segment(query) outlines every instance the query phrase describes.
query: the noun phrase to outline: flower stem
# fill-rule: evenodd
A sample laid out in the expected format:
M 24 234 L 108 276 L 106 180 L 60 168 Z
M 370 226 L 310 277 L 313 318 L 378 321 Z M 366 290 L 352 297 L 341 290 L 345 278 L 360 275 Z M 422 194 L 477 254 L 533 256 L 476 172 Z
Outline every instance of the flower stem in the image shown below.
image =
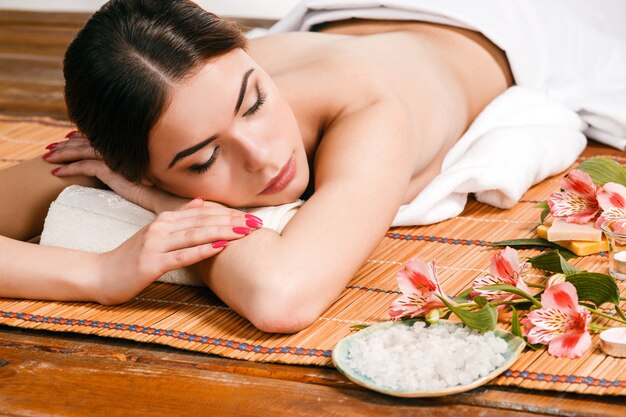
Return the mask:
M 604 330 L 606 330 L 610 328 L 611 327 L 603 326 L 594 323 L 590 323 L 590 331 L 594 333 L 598 333 Z
M 526 282 L 527 286 L 530 287 L 545 289 L 545 285 L 541 284 L 532 283 L 530 282 Z
M 618 318 L 602 312 L 596 309 L 590 307 L 586 307 L 588 310 L 594 314 L 598 315 L 602 317 L 610 319 L 621 323 L 626 324 L 626 320 L 623 320 Z
M 494 306 L 505 305 L 510 305 L 524 303 L 529 303 L 530 301 L 526 299 L 514 299 L 516 300 L 511 300 L 499 302 L 493 302 L 490 304 Z

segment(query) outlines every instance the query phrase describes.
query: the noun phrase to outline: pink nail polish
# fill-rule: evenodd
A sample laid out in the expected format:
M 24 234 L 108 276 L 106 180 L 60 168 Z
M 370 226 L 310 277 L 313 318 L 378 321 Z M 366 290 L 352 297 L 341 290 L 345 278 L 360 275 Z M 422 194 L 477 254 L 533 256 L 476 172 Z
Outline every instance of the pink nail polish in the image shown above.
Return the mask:
M 215 248 L 222 248 L 228 245 L 228 241 L 224 240 L 220 241 L 217 241 L 212 244 L 212 247 Z
M 257 221 L 261 223 L 262 225 L 263 221 L 261 218 L 260 218 L 252 214 L 248 213 L 244 216 L 248 219 L 252 219 Z
M 54 152 L 55 151 L 51 151 L 46 154 L 42 156 L 44 157 L 41 157 L 45 160 L 51 156 Z
M 70 131 L 65 137 L 65 138 L 70 139 L 75 135 L 77 134 L 77 130 L 72 130 L 74 131 Z
M 51 170 L 51 174 L 56 175 L 58 172 L 62 167 L 56 167 L 58 168 L 53 168 L 55 169 Z
M 263 225 L 263 223 L 255 219 L 250 219 L 246 220 L 246 225 L 252 228 L 253 228 L 257 229 L 262 227 Z
M 45 147 L 46 150 L 52 150 L 57 147 L 58 143 L 59 142 L 56 142 L 52 143 Z
M 250 233 L 251 231 L 252 230 L 246 227 L 235 227 L 231 230 L 234 232 L 240 234 L 244 234 L 246 235 Z

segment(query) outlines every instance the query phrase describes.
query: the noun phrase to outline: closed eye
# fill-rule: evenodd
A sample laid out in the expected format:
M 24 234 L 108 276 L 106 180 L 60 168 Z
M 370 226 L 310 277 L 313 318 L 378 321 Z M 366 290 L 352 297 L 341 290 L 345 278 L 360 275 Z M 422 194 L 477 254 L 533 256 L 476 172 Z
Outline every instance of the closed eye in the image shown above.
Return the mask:
M 257 93 L 258 97 L 256 102 L 255 102 L 253 106 L 244 113 L 243 117 L 246 117 L 255 114 L 262 106 L 265 102 L 267 98 L 267 94 L 264 90 L 260 89 L 257 84 Z
M 200 174 L 201 174 L 205 172 L 214 164 L 216 160 L 220 150 L 219 146 L 215 147 L 215 148 L 213 153 L 209 159 L 209 160 L 204 163 L 200 164 L 195 164 L 189 167 L 189 171 L 190 170 L 195 173 Z

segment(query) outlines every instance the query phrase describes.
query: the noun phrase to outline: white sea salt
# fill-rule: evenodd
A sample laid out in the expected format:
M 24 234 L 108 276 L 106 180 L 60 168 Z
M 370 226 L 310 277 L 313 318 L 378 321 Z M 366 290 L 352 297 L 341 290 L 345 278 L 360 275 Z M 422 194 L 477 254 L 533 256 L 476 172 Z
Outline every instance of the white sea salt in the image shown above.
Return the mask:
M 481 333 L 463 326 L 443 324 L 437 324 L 426 327 L 424 322 L 417 321 L 413 325 L 393 326 L 367 334 L 353 340 L 348 351 L 349 366 L 358 373 L 371 379 L 376 385 L 390 389 L 404 391 L 428 391 L 468 384 L 486 375 L 505 362 L 504 354 L 507 348 L 507 343 L 492 332 Z

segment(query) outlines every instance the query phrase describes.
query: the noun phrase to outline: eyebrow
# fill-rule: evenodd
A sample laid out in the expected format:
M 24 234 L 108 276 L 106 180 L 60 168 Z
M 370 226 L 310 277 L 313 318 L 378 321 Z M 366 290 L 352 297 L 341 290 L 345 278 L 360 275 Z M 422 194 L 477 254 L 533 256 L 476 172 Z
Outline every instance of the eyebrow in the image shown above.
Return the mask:
M 188 156 L 189 156 L 203 148 L 209 144 L 217 138 L 217 134 L 178 153 L 174 157 L 168 166 L 168 169 L 172 168 L 178 161 Z M 245 94 L 247 88 L 248 80 L 254 69 L 254 68 L 247 70 L 243 77 L 239 94 L 237 102 L 235 107 L 234 114 L 236 115 L 240 109 L 244 98 Z
M 254 70 L 254 68 L 250 69 L 245 73 L 243 77 L 239 95 L 238 100 L 235 107 L 234 114 L 237 114 L 240 109 L 246 90 L 249 76 L 251 75 Z
M 168 166 L 168 169 L 172 168 L 179 160 L 191 155 L 196 152 L 203 148 L 209 144 L 217 138 L 217 135 L 215 135 L 203 141 L 184 150 L 176 154 Z

